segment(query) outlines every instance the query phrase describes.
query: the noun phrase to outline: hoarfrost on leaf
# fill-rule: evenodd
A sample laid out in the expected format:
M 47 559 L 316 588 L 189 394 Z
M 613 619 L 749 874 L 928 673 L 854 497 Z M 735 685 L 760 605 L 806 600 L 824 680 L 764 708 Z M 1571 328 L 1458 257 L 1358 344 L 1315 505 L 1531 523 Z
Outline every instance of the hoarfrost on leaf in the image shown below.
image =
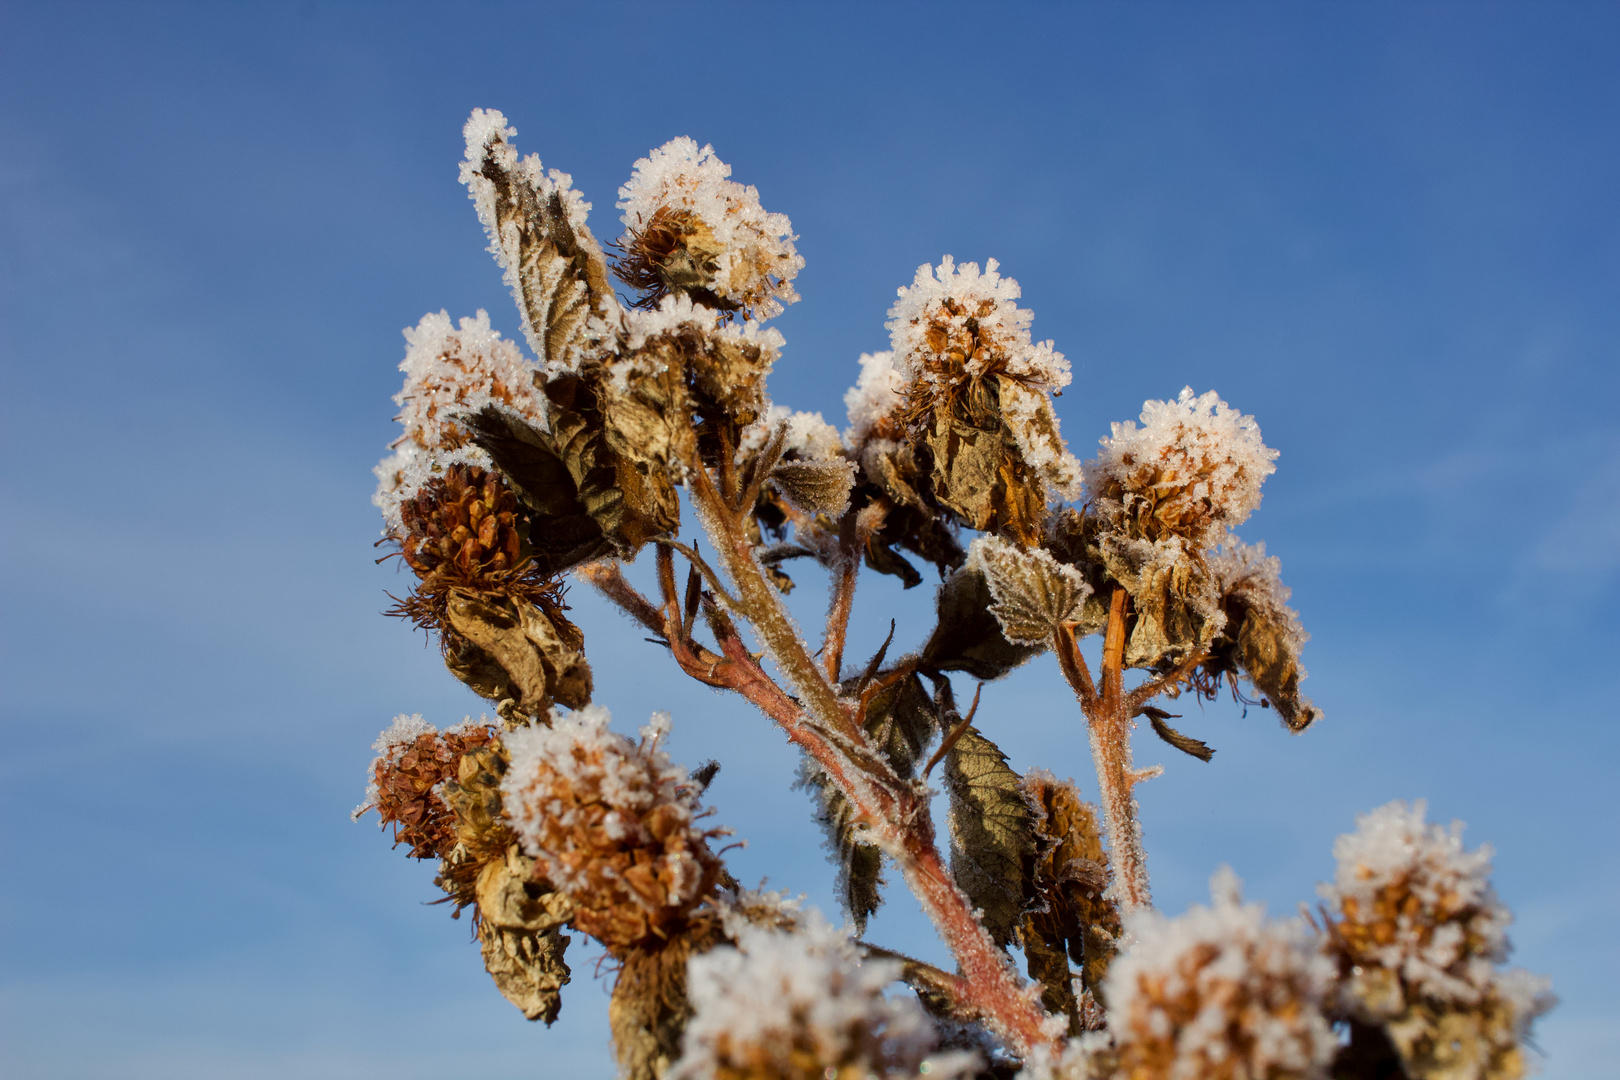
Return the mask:
M 1059 561 L 1042 549 L 1027 549 L 999 538 L 987 536 L 975 540 L 970 548 L 968 565 L 984 573 L 994 601 L 990 608 L 1007 640 L 1017 644 L 1046 646 L 1059 626 L 1080 620 L 1082 608 L 1092 589 L 1078 570 Z

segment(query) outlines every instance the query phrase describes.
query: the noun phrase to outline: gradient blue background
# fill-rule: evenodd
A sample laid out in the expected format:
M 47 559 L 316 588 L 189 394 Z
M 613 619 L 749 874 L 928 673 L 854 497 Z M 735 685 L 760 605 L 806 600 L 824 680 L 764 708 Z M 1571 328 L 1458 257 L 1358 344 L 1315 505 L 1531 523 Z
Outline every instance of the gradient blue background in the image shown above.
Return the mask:
M 598 952 L 579 939 L 562 1020 L 550 1031 L 528 1024 L 492 990 L 463 923 L 432 906 L 431 867 L 406 861 L 371 825 L 350 825 L 375 733 L 403 710 L 446 724 L 481 708 L 407 626 L 377 614 L 407 582 L 373 562 L 372 466 L 391 437 L 402 327 L 443 306 L 455 317 L 485 307 L 509 335 L 516 320 L 455 171 L 470 108 L 504 109 L 523 149 L 574 175 L 605 238 L 616 234 L 615 192 L 638 155 L 680 133 L 708 142 L 801 233 L 803 302 L 776 320 L 789 343 L 772 385 L 776 400 L 841 419 L 858 352 L 885 347 L 884 311 L 922 261 L 997 258 L 1076 371 L 1059 413 L 1078 454 L 1148 398 L 1211 388 L 1257 419 L 1282 459 L 1244 538 L 1268 541 L 1310 631 L 1308 688 L 1328 718 L 1299 739 L 1223 700 L 1183 722 L 1220 751 L 1206 766 L 1139 736 L 1138 757 L 1169 772 L 1140 791 L 1157 899 L 1181 911 L 1224 860 L 1277 912 L 1291 912 L 1332 870 L 1331 843 L 1363 809 L 1413 796 L 1498 849 L 1496 885 L 1517 913 L 1517 963 L 1553 975 L 1564 1005 L 1539 1027 L 1550 1078 L 1610 1078 L 1620 1051 L 1614 608 L 1620 567 L 1620 203 L 1620 9 L 1613 4 L 825 5 L 0 4 L 0 551 L 0 1073 L 9 1078 L 610 1077 Z M 677 757 L 724 762 L 709 801 L 750 843 L 731 866 L 832 909 L 830 879 L 784 739 L 735 703 L 683 682 L 640 633 L 575 589 L 602 702 L 629 731 L 657 707 L 673 710 Z M 986 691 L 983 718 L 1020 768 L 1040 764 L 1095 788 L 1073 702 L 1047 656 Z M 855 645 L 870 650 L 893 614 L 922 620 L 930 598 L 878 581 L 861 595 Z M 874 939 L 940 957 L 914 906 L 898 892 L 873 925 Z M 819 579 L 805 570 L 797 611 L 819 624 Z

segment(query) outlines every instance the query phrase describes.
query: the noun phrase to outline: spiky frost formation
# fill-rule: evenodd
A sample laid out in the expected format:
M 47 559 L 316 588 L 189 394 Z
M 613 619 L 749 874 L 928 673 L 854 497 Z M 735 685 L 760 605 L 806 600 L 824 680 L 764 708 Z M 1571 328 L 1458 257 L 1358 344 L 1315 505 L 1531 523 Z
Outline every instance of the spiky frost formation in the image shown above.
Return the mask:
M 444 857 L 454 845 L 456 837 L 454 815 L 442 798 L 442 782 L 457 779 L 461 756 L 497 741 L 497 730 L 486 718 L 468 719 L 441 731 L 417 714 L 400 714 L 372 745 L 377 754 L 368 770 L 368 783 L 364 802 L 352 813 L 357 820 L 367 810 L 376 809 L 384 826 L 393 825 L 395 842 L 409 845 L 414 858 Z
M 620 189 L 618 204 L 626 230 L 618 242 L 624 253 L 617 270 L 622 280 L 645 293 L 645 302 L 655 303 L 671 292 L 684 292 L 725 312 L 741 310 L 758 319 L 771 317 L 799 298 L 789 282 L 805 264 L 792 243 L 795 239 L 788 216 L 763 210 L 756 188 L 728 180 L 732 168 L 715 157 L 711 146 L 700 147 L 689 137 L 677 137 L 636 162 L 631 179 Z
M 950 1079 L 971 1074 L 973 1056 L 954 1052 L 929 1057 L 936 1043 L 934 1029 L 913 997 L 884 998 L 883 990 L 899 978 L 900 964 L 863 958 L 851 940 L 813 911 L 801 916 L 795 932 L 737 924 L 736 947 L 722 947 L 691 959 L 687 991 L 695 1012 L 686 1029 L 683 1055 L 670 1070 L 666 1080 L 868 1080 L 924 1076 Z
M 907 379 L 907 418 L 912 424 L 943 407 L 964 413 L 963 418 L 983 426 L 982 418 L 997 414 L 1020 448 L 1025 463 L 1068 499 L 1078 494 L 1082 470 L 1063 443 L 1047 397 L 1072 381 L 1068 362 L 1049 342 L 1033 343 L 1029 333 L 1033 313 L 1014 304 L 1022 293 L 1016 281 L 999 275 L 997 260 L 988 260 L 982 273 L 977 263 L 956 264 L 948 254 L 938 267 L 919 266 L 912 286 L 900 288 L 887 323 L 896 367 Z
M 744 430 L 739 446 L 739 459 L 762 448 L 782 423 L 788 425 L 783 447 L 783 455 L 793 455 L 802 460 L 833 460 L 842 456 L 843 443 L 836 428 L 827 423 L 820 412 L 795 411 L 773 403 L 755 423 Z
M 861 373 L 855 386 L 846 391 L 844 399 L 848 421 L 844 436 L 846 443 L 856 450 L 870 438 L 898 439 L 902 433 L 899 425 L 908 379 L 905 372 L 896 364 L 896 355 L 892 350 L 860 355 Z
M 1194 905 L 1186 914 L 1173 919 L 1148 909 L 1125 916 L 1125 931 L 1133 945 L 1113 961 L 1103 989 L 1119 1059 L 1118 1076 L 1130 1080 L 1276 1080 L 1324 1077 L 1337 1042 L 1321 1009 L 1333 983 L 1334 967 L 1301 921 L 1267 921 L 1262 904 L 1242 904 L 1237 878 L 1224 866 L 1211 880 L 1211 906 Z
M 1519 1046 L 1534 1019 L 1551 1007 L 1550 981 L 1520 970 L 1499 971 L 1511 948 L 1505 931 L 1512 917 L 1488 883 L 1492 851 L 1488 844 L 1469 852 L 1463 847 L 1461 821 L 1448 828 L 1425 823 L 1426 804 L 1394 801 L 1358 818 L 1356 832 L 1340 836 L 1333 850 L 1338 863 L 1334 882 L 1318 889 L 1332 912 L 1331 938 L 1349 974 L 1344 987 L 1345 1006 L 1361 1020 L 1384 1023 L 1412 1076 L 1469 1079 L 1521 1077 L 1528 1069 Z
M 1102 452 L 1085 466 L 1086 495 L 1112 522 L 1116 530 L 1154 543 L 1170 535 L 1184 538 L 1198 551 L 1215 546 L 1259 505 L 1261 484 L 1275 469 L 1276 451 L 1264 446 L 1255 420 L 1230 408 L 1213 390 L 1198 397 L 1186 386 L 1175 402 L 1149 400 L 1143 404 L 1140 429 L 1131 421 L 1113 423 L 1111 436 L 1101 440 Z
M 576 926 L 616 952 L 671 933 L 712 890 L 721 866 L 705 841 L 725 831 L 700 829 L 698 801 L 683 768 L 673 764 L 658 745 L 670 727 L 667 714 L 655 714 L 638 744 L 609 730 L 609 713 L 599 706 L 588 706 L 568 715 L 555 717 L 550 726 L 525 728 L 505 737 L 512 760 L 501 786 L 504 810 L 527 851 L 540 862 L 548 878 L 577 904 Z

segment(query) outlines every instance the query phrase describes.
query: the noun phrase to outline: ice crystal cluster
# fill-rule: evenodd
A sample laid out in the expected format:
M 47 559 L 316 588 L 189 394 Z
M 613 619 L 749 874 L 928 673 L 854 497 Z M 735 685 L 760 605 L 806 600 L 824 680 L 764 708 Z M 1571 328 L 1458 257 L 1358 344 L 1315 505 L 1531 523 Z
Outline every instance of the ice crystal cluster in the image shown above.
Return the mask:
M 1134 944 L 1113 963 L 1104 991 L 1123 1076 L 1136 1080 L 1301 1080 L 1324 1077 L 1337 1045 L 1323 1007 L 1334 982 L 1334 967 L 1302 920 L 1269 921 L 1262 905 L 1242 903 L 1235 874 L 1223 867 L 1211 883 L 1212 902 L 1172 919 L 1148 910 L 1128 917 L 1124 928 Z
M 1345 1007 L 1360 1020 L 1384 1024 L 1409 1067 L 1426 1075 L 1465 1078 L 1514 1077 L 1525 1071 L 1520 1044 L 1532 1020 L 1551 1006 L 1549 981 L 1520 970 L 1500 970 L 1510 948 L 1505 931 L 1512 917 L 1489 886 L 1490 847 L 1464 849 L 1459 822 L 1448 828 L 1426 823 L 1423 801 L 1412 804 L 1396 801 L 1359 818 L 1357 831 L 1339 838 L 1333 851 L 1339 863 L 1334 881 L 1320 890 L 1329 907 L 1332 944 L 1350 970 L 1342 990 Z
M 718 865 L 705 840 L 716 833 L 698 828 L 699 807 L 685 770 L 671 763 L 659 744 L 669 728 L 669 716 L 659 713 L 642 729 L 639 744 L 611 731 L 608 711 L 591 705 L 542 727 L 531 727 L 511 734 L 505 741 L 512 760 L 502 784 L 503 805 L 528 854 L 537 859 L 551 881 L 575 901 L 577 926 L 612 948 L 622 949 L 669 933 L 702 899 L 714 882 Z
M 1220 873 L 1210 902 L 1173 919 L 1154 910 L 1140 810 L 1144 784 L 1164 771 L 1134 762 L 1146 738 L 1215 766 L 1217 751 L 1165 699 L 1234 697 L 1300 734 L 1323 716 L 1301 690 L 1306 633 L 1274 556 L 1237 538 L 1278 458 L 1255 422 L 1211 391 L 1143 404 L 1138 422 L 1117 423 L 1083 467 L 1062 436 L 1053 402 L 1074 377 L 996 261 L 927 263 L 902 284 L 870 351 L 848 365 L 847 429 L 772 400 L 769 384 L 786 344 L 769 320 L 799 297 L 793 227 L 706 146 L 677 137 L 637 162 L 619 194 L 622 232 L 600 245 L 569 176 L 520 153 L 503 114 L 479 108 L 468 119 L 460 177 L 516 305 L 521 336 L 503 339 L 484 311 L 458 321 L 440 310 L 407 329 L 397 438 L 377 471 L 384 544 L 410 584 L 390 611 L 430 634 L 449 673 L 489 704 L 489 715 L 439 730 L 418 715 L 401 716 L 376 742 L 364 804 L 415 858 L 438 861 L 434 884 L 470 923 L 494 987 L 529 1019 L 558 1020 L 571 940 L 606 960 L 612 1049 L 627 1080 L 1518 1080 L 1531 1023 L 1552 1001 L 1544 979 L 1505 969 L 1507 912 L 1488 886 L 1488 858 L 1404 803 L 1374 811 L 1340 844 L 1321 924 L 1270 919 Z M 754 707 L 798 749 L 812 814 L 824 827 L 849 928 L 861 934 L 888 890 L 909 889 L 952 955 L 945 967 L 903 957 L 732 878 L 700 802 L 725 756 L 689 773 L 664 751 L 671 720 L 658 713 L 635 740 L 615 732 L 568 603 L 571 588 L 593 588 L 631 620 L 626 644 Z M 1096 789 L 1015 764 L 997 743 L 1016 722 L 997 680 L 1036 662 L 1068 685 L 1086 735 L 1056 738 L 1045 767 L 1090 749 Z M 932 621 L 892 629 L 875 655 L 847 656 L 852 620 L 888 620 L 859 587 L 877 573 L 919 586 L 937 572 Z M 819 566 L 831 594 L 820 640 L 807 640 L 782 604 L 798 562 Z M 936 798 L 943 799 L 949 836 L 935 835 Z
M 860 1080 L 926 1077 L 948 1080 L 972 1075 L 975 1059 L 968 1053 L 937 1054 L 935 1029 L 915 999 L 885 997 L 885 990 L 900 979 L 899 963 L 866 958 L 851 940 L 813 912 L 790 931 L 750 926 L 743 929 L 734 945 L 717 949 L 691 960 L 688 989 L 695 1012 L 687 1027 L 684 1054 L 669 1074 L 670 1080 Z

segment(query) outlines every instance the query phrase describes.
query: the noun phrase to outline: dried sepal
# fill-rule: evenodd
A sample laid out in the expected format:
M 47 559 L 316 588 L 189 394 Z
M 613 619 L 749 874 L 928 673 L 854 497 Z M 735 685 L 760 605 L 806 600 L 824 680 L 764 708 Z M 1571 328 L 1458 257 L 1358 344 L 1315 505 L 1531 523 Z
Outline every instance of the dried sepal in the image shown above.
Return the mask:
M 1153 732 L 1163 741 L 1182 752 L 1206 762 L 1211 760 L 1215 751 L 1202 741 L 1186 735 L 1169 725 L 1167 721 L 1177 715 L 1155 707 L 1146 706 L 1138 714 L 1148 716 Z
M 976 540 L 970 548 L 969 565 L 983 573 L 994 602 L 990 608 L 1005 638 L 1013 644 L 1046 648 L 1058 628 L 1081 621 L 1083 606 L 1092 589 L 1080 572 L 1039 549 L 1027 549 L 991 535 Z
M 994 940 L 1004 947 L 1017 940 L 1026 902 L 1027 884 L 1035 851 L 1034 816 L 1022 790 L 1021 778 L 1011 769 L 999 748 L 975 728 L 969 725 L 944 758 L 944 780 L 949 802 L 950 852 L 952 876 L 974 906 L 982 910 L 981 922 Z
M 571 178 L 553 169 L 547 174 L 534 154 L 520 160 L 510 140 L 515 134 L 499 111 L 476 109 L 464 127 L 467 149 L 460 173 L 491 241 L 490 245 L 516 300 L 531 347 L 547 369 L 572 366 L 605 334 L 608 320 L 618 312 L 601 250 L 585 222 L 588 205 L 571 188 Z
M 1035 816 L 1036 854 L 1029 882 L 1028 909 L 1020 929 L 1029 973 L 1042 984 L 1042 1001 L 1050 1012 L 1068 1017 L 1071 1036 L 1100 1023 L 1099 999 L 1104 978 L 1117 949 L 1121 931 L 1120 912 L 1107 893 L 1111 875 L 1103 845 L 1099 810 L 1083 800 L 1072 782 L 1059 781 L 1048 771 L 1036 769 L 1024 775 L 1022 790 Z M 1079 969 L 1077 996 L 1071 963 Z
M 977 679 L 988 681 L 1002 677 L 1040 652 L 1042 648 L 1010 642 L 1004 635 L 999 622 L 990 609 L 994 599 L 984 573 L 972 567 L 964 567 L 952 575 L 940 588 L 936 601 L 936 625 L 922 651 L 922 664 L 935 671 L 961 671 Z
M 1241 672 L 1262 696 L 1262 704 L 1275 708 L 1284 725 L 1297 734 L 1321 717 L 1321 712 L 1300 691 L 1300 683 L 1307 673 L 1299 662 L 1299 654 L 1309 636 L 1300 624 L 1297 613 L 1286 604 L 1291 592 L 1280 580 L 1280 560 L 1265 554 L 1264 544 L 1249 545 L 1231 541 L 1209 556 L 1225 619 L 1224 627 L 1211 646 L 1211 658 L 1203 667 L 1206 693 L 1213 694 L 1223 676 L 1235 681 Z

